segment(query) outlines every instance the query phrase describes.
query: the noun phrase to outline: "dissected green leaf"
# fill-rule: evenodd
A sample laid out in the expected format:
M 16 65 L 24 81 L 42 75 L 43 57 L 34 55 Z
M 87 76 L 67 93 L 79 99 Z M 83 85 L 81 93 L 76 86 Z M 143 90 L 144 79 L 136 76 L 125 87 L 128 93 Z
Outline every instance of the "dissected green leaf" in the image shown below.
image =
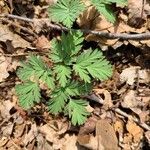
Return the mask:
M 48 108 L 51 113 L 56 114 L 60 112 L 62 112 L 62 111 L 64 108 L 67 101 L 68 97 L 65 92 L 64 88 L 61 88 L 57 89 L 57 90 L 53 92 L 51 97 L 52 97 L 48 104 Z
M 38 102 L 36 103 L 40 102 L 41 95 L 40 94 L 40 89 L 38 83 L 33 82 L 29 81 L 27 82 L 26 82 L 23 84 L 16 85 L 16 92 L 19 98 L 19 103 L 24 109 L 28 109 L 34 106 L 34 102 Z
M 52 20 L 57 22 L 61 22 L 66 26 L 70 28 L 72 27 L 73 23 L 79 15 L 80 14 L 82 13 L 85 8 L 83 4 L 82 4 L 80 0 L 58 0 L 57 3 L 49 7 L 49 16 L 51 20 L 52 18 Z
M 50 106 L 48 107 L 50 112 L 56 114 L 60 112 L 62 112 L 62 111 L 64 108 L 66 103 L 70 98 L 72 96 L 78 96 L 82 93 L 80 93 L 81 90 L 80 89 L 82 85 L 77 82 L 74 81 L 69 83 L 64 87 L 60 87 L 52 92 L 51 100 L 50 101 L 48 105 Z
M 73 68 L 77 75 L 79 75 L 81 79 L 82 79 L 86 82 L 90 83 L 91 82 L 91 78 L 90 75 L 94 78 L 96 78 L 100 80 L 108 79 L 112 74 L 112 70 L 111 66 L 108 61 L 104 59 L 104 56 L 102 56 L 102 53 L 96 49 L 97 50 L 88 49 L 90 50 L 87 50 L 82 53 L 77 58 L 76 64 L 74 64 Z
M 56 65 L 54 69 L 55 72 L 57 77 L 56 78 L 59 82 L 62 87 L 65 87 L 67 83 L 69 78 L 71 78 L 71 68 L 68 67 L 64 65 Z
M 48 87 L 53 89 L 54 87 L 54 79 L 52 77 L 52 71 L 47 67 L 39 56 L 37 56 L 31 55 L 29 58 L 27 63 L 23 63 L 21 68 L 18 70 L 17 74 L 21 80 L 26 81 L 24 80 L 29 80 L 31 77 L 42 80 L 44 82 L 48 85 Z
M 71 121 L 73 125 L 83 125 L 81 124 L 85 123 L 86 120 L 88 115 L 89 115 L 89 111 L 88 113 L 85 107 L 89 104 L 85 101 L 80 99 L 81 100 L 76 100 L 70 99 L 70 100 L 65 109 L 65 113 L 69 115 L 69 118 L 71 118 Z
M 73 55 L 75 55 L 81 50 L 82 44 L 80 43 L 82 43 L 84 39 L 83 37 L 83 33 L 79 31 L 73 31 L 66 34 L 63 33 L 61 37 L 61 41 L 53 40 L 52 39 L 51 47 L 51 51 L 50 58 L 56 63 L 62 62 L 66 64 L 67 65 L 69 65 L 71 63 Z
M 107 2 L 101 2 L 98 0 L 91 0 L 92 3 L 99 12 L 101 14 L 110 22 L 114 23 L 116 21 L 116 17 L 114 13 L 109 5 L 106 4 L 109 2 L 105 1 Z

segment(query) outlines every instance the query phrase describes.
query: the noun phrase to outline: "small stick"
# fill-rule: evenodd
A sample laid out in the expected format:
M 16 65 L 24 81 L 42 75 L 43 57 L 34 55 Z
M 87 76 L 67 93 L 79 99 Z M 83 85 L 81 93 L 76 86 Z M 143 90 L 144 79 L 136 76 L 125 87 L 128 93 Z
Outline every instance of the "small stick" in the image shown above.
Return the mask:
M 133 121 L 143 128 L 144 129 L 148 131 L 150 131 L 150 127 L 146 124 L 141 122 L 137 119 L 134 118 L 130 115 L 129 115 L 118 108 L 115 108 L 114 110 L 114 108 L 111 110 L 121 115 L 122 116 L 127 118 Z M 92 96 L 90 95 L 85 97 L 88 98 L 90 100 L 96 101 L 97 102 L 101 104 L 104 104 L 104 100 L 103 102 L 100 98 L 99 100 L 99 96 L 98 98 L 97 96 L 93 94 Z
M 93 34 L 98 36 L 103 37 L 110 39 L 115 39 L 130 40 L 149 40 L 150 38 L 150 34 L 149 32 L 145 33 L 134 34 L 120 33 L 111 33 L 99 31 L 90 30 L 86 29 L 79 29 L 83 32 L 89 34 Z M 28 18 L 15 15 L 9 14 L 3 14 L 5 15 L 0 15 L 0 17 L 7 17 L 12 19 L 16 19 L 28 22 L 35 23 L 33 22 L 40 20 L 38 21 L 43 20 L 44 22 L 44 19 L 32 19 Z M 63 26 L 57 25 L 50 23 L 49 22 L 49 27 L 54 28 L 52 29 L 63 30 L 67 31 L 72 30 L 78 30 L 76 29 L 70 29 Z M 45 18 L 45 20 L 48 20 L 48 18 Z

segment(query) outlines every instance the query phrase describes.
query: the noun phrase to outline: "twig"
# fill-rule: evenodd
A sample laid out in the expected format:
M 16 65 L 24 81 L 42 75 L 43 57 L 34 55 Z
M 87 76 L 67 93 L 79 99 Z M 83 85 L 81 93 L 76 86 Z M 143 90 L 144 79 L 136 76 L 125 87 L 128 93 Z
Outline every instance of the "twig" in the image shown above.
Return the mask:
M 146 124 L 141 122 L 137 119 L 134 118 L 130 115 L 129 115 L 118 108 L 112 108 L 113 111 L 123 116 L 124 117 L 128 118 L 130 120 L 134 121 L 136 123 L 144 129 L 150 131 L 150 127 Z M 88 98 L 90 100 L 92 100 L 97 102 L 101 104 L 105 104 L 103 103 L 105 102 L 100 99 L 98 99 L 100 98 L 95 95 L 93 94 L 85 97 Z
M 82 32 L 89 34 L 93 34 L 98 36 L 103 37 L 110 39 L 115 39 L 130 40 L 149 40 L 150 38 L 150 34 L 149 32 L 145 33 L 134 34 L 120 33 L 112 33 L 97 31 L 85 29 L 81 29 Z M 47 18 L 45 19 L 32 19 L 28 18 L 15 15 L 9 14 L 3 14 L 5 15 L 0 15 L 0 17 L 7 17 L 12 19 L 16 19 L 28 22 L 35 23 L 33 22 L 40 20 L 38 21 L 42 20 L 45 21 L 43 20 L 48 20 Z M 76 29 L 71 29 L 58 25 L 53 24 L 49 22 L 49 27 L 59 30 L 63 30 L 67 31 L 72 30 L 78 30 Z
M 27 52 L 29 53 L 16 54 L 0 54 L 0 56 L 11 57 L 16 57 L 23 56 L 27 56 L 33 54 L 41 54 L 45 55 L 50 53 L 48 52 Z
M 141 122 L 137 119 L 136 119 L 122 111 L 118 108 L 117 108 L 113 110 L 115 111 L 115 112 L 129 119 L 130 120 L 132 120 L 144 129 L 150 131 L 150 127 L 146 124 Z

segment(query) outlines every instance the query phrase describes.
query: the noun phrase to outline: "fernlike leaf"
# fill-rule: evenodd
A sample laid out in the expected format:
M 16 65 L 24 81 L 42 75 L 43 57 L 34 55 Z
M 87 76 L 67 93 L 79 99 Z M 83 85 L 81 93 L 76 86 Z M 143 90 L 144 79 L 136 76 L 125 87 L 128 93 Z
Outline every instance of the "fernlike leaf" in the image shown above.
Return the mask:
M 70 98 L 72 96 L 76 96 L 80 95 L 80 86 L 78 82 L 71 82 L 67 84 L 66 87 L 60 87 L 56 90 L 52 92 L 52 94 L 50 102 L 48 104 L 48 108 L 51 113 L 56 114 L 60 112 L 62 112 L 63 108 L 64 110 L 65 105 Z
M 69 114 L 69 118 L 71 118 L 71 121 L 73 125 L 83 125 L 81 124 L 85 123 L 86 120 L 88 115 L 89 115 L 89 111 L 88 113 L 85 107 L 89 104 L 85 101 L 80 99 L 81 100 L 76 100 L 70 99 L 70 100 L 65 109 L 65 113 L 68 114 Z
M 104 57 L 101 52 L 96 49 L 97 50 L 88 49 L 90 50 L 87 50 L 82 53 L 77 58 L 76 64 L 74 64 L 73 68 L 77 75 L 79 75 L 81 79 L 88 83 L 90 83 L 91 79 L 90 75 L 94 78 L 96 78 L 100 80 L 108 79 L 112 74 L 112 71 L 111 66 L 108 62 Z
M 21 80 L 26 81 L 26 80 L 30 80 L 31 77 L 42 80 L 42 81 L 48 85 L 48 87 L 53 89 L 54 87 L 54 79 L 52 77 L 52 71 L 46 66 L 45 65 L 41 58 L 38 56 L 31 55 L 29 58 L 27 63 L 23 63 L 21 68 L 18 70 L 17 74 Z
M 116 19 L 116 17 L 114 13 L 108 4 L 110 2 L 104 1 L 106 2 L 102 2 L 99 0 L 91 0 L 92 3 L 99 12 L 101 14 L 110 22 L 113 23 L 115 23 Z
M 80 14 L 81 13 L 82 13 L 85 8 L 83 4 L 82 4 L 80 0 L 58 0 L 57 3 L 49 7 L 49 15 L 50 19 L 51 19 L 56 22 L 62 22 L 63 24 L 64 25 L 70 28 L 72 27 L 73 23 Z
M 54 67 L 54 71 L 56 74 L 56 78 L 59 82 L 59 84 L 63 87 L 65 87 L 67 83 L 69 78 L 71 78 L 71 68 L 64 65 L 59 64 Z
M 37 103 L 40 102 L 41 95 L 40 94 L 40 89 L 38 85 L 38 83 L 29 81 L 27 82 L 26 82 L 23 84 L 16 85 L 16 92 L 19 98 L 19 103 L 24 109 L 28 109 L 34 106 L 34 103 L 37 102 Z
M 104 4 L 105 3 L 110 3 L 108 4 L 115 3 L 121 5 L 126 5 L 128 1 L 126 0 L 105 0 Z
M 53 91 L 51 98 L 51 99 L 48 104 L 48 108 L 50 112 L 54 114 L 59 114 L 57 113 L 62 112 L 63 108 L 64 108 L 67 101 L 68 97 L 64 91 L 64 88 L 60 88 L 56 91 Z

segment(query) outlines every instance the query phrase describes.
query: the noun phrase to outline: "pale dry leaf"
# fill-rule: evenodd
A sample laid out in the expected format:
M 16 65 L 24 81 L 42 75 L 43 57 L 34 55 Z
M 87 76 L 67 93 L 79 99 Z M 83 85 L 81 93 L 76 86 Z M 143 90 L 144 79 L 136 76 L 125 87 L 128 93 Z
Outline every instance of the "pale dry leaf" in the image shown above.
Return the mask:
M 25 136 L 23 140 L 24 147 L 25 146 L 27 145 L 34 140 L 38 134 L 38 132 L 36 124 L 31 124 L 31 129 L 30 130 Z
M 0 138 L 0 147 L 1 150 L 3 149 L 3 148 L 1 149 L 1 146 L 2 147 L 7 143 L 9 139 L 8 138 L 3 136 L 4 137 Z
M 137 76 L 137 70 L 138 70 L 141 68 L 137 66 L 131 66 L 131 67 L 124 69 L 120 75 L 120 80 L 123 84 L 125 82 L 130 85 L 133 85 Z
M 10 62 L 6 57 L 2 56 L 0 56 L 0 82 L 4 81 L 4 79 L 6 79 L 9 75 L 9 74 L 7 69 L 10 64 Z
M 7 119 L 11 117 L 10 112 L 10 111 L 15 105 L 15 104 L 8 100 L 7 101 L 3 101 L 0 105 L 0 113 L 2 117 L 2 118 Z
M 36 150 L 53 150 L 52 145 L 48 142 L 46 140 L 43 136 L 43 135 L 39 133 L 37 137 L 36 136 L 37 146 Z
M 114 128 L 113 128 L 109 122 L 105 119 L 102 119 L 98 121 L 96 125 L 96 136 L 98 137 L 98 141 L 100 148 L 99 146 L 99 150 L 109 150 L 109 149 L 113 150 L 117 150 L 119 149 L 118 146 L 118 140 L 116 136 Z
M 12 41 L 12 46 L 15 48 L 20 48 L 18 47 L 22 48 L 25 48 L 30 47 L 30 43 L 25 40 L 18 35 L 10 31 L 8 26 L 0 24 L 0 41 L 2 42 L 6 42 L 7 40 Z
M 85 107 L 88 112 L 91 113 L 94 111 L 94 108 L 89 105 L 88 105 Z
M 133 137 L 134 142 L 139 142 L 143 137 L 143 129 L 138 126 L 135 122 L 128 120 L 127 125 L 126 123 L 126 128 L 127 130 Z
M 46 140 L 52 143 L 56 142 L 58 139 L 58 135 L 55 129 L 50 126 L 51 125 L 46 124 L 40 127 L 39 128 L 39 132 L 43 134 L 45 136 Z
M 150 81 L 149 71 L 145 69 L 145 70 L 140 68 L 139 66 L 131 66 L 131 67 L 124 69 L 120 75 L 120 80 L 123 84 L 125 82 L 130 85 L 133 85 L 136 80 L 138 79 L 138 82 L 141 83 L 149 83 Z
M 127 92 L 124 97 L 122 103 L 121 102 L 122 107 L 127 108 L 134 108 L 138 105 L 136 97 L 136 92 L 133 90 L 131 90 Z
M 26 125 L 24 124 L 20 124 L 22 125 L 16 125 L 13 133 L 15 137 L 16 138 L 17 138 L 21 137 L 24 132 L 25 128 Z
M 77 141 L 77 137 L 74 133 L 73 135 L 66 134 L 64 138 L 65 140 L 64 144 L 63 142 L 62 150 L 78 150 L 76 143 Z
M 14 127 L 14 123 L 9 122 L 7 125 L 7 126 L 2 127 L 1 130 L 3 134 L 3 136 L 8 137 L 11 135 Z

